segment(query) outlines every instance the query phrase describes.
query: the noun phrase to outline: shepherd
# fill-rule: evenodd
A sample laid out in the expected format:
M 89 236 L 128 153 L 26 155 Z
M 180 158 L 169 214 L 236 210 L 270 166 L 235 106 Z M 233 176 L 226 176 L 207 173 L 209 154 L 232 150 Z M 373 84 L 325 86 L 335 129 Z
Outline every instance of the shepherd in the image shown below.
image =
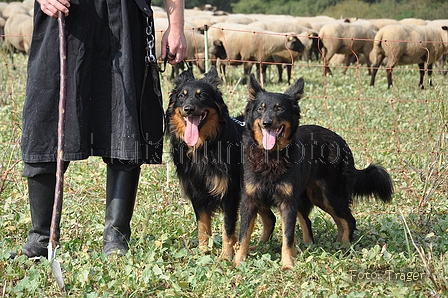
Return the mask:
M 86 159 L 90 156 L 101 156 L 107 165 L 105 226 L 103 236 L 103 249 L 108 256 L 114 253 L 125 254 L 129 249 L 128 243 L 131 233 L 130 223 L 133 213 L 141 167 L 143 163 L 153 164 L 162 162 L 163 110 L 154 42 L 154 30 L 151 6 L 144 0 L 127 1 L 123 0 L 94 1 L 82 0 L 41 0 L 34 3 L 34 28 L 28 66 L 26 99 L 23 110 L 23 132 L 21 142 L 22 157 L 24 164 L 23 176 L 27 177 L 32 226 L 22 252 L 29 257 L 47 256 L 53 207 L 55 195 L 57 150 L 58 144 L 58 109 L 59 93 L 58 10 L 65 14 L 67 62 L 65 117 L 64 172 L 71 161 Z M 184 34 L 184 0 L 165 0 L 169 25 L 162 38 L 161 56 L 173 65 L 182 61 L 186 53 L 186 40 Z

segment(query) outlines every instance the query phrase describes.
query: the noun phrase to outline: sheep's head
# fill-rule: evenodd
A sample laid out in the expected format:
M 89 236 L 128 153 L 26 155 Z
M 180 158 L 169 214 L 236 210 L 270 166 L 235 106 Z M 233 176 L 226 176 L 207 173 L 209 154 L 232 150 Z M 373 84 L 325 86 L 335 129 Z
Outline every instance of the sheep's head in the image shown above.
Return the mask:
M 286 45 L 288 49 L 301 53 L 303 53 L 305 48 L 301 41 L 299 39 L 296 35 L 288 35 L 286 38 Z

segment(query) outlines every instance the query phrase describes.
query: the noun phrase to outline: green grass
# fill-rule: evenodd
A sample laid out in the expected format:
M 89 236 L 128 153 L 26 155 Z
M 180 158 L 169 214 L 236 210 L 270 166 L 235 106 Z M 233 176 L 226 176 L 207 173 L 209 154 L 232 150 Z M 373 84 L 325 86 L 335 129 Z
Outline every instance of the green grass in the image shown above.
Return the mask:
M 317 209 L 311 213 L 316 244 L 306 247 L 298 240 L 299 251 L 294 269 L 283 273 L 280 269 L 281 231 L 279 215 L 273 237 L 266 245 L 257 247 L 240 267 L 234 268 L 231 263 L 218 260 L 221 244 L 221 216 L 214 220 L 210 255 L 204 255 L 197 247 L 196 221 L 191 205 L 182 194 L 169 155 L 169 145 L 165 146 L 164 164 L 157 166 L 143 166 L 136 207 L 132 223 L 131 251 L 125 257 L 108 259 L 102 252 L 102 235 L 104 219 L 105 167 L 98 157 L 72 163 L 65 176 L 63 215 L 61 225 L 61 247 L 58 254 L 66 284 L 66 293 L 60 293 L 52 276 L 47 260 L 37 263 L 22 256 L 10 261 L 8 252 L 18 250 L 25 243 L 30 224 L 26 182 L 21 176 L 20 141 L 21 112 L 24 96 L 26 62 L 22 56 L 16 56 L 17 70 L 12 70 L 8 58 L 3 57 L 1 68 L 0 99 L 0 174 L 0 297 L 51 297 L 64 296 L 87 297 L 369 297 L 377 296 L 408 297 L 440 297 L 447 294 L 448 264 L 447 150 L 448 112 L 446 99 L 448 95 L 446 78 L 434 73 L 435 86 L 426 90 L 417 89 L 418 71 L 404 67 L 395 72 L 395 87 L 388 91 L 384 71 L 378 71 L 376 86 L 372 89 L 366 70 L 353 68 L 343 77 L 339 68 L 333 68 L 333 77 L 323 77 L 320 63 L 300 63 L 294 67 L 294 77 L 304 76 L 306 97 L 301 100 L 302 124 L 318 124 L 333 129 L 346 139 L 353 150 L 357 167 L 365 167 L 373 161 L 382 165 L 392 174 L 396 190 L 391 204 L 386 205 L 368 200 L 355 202 L 353 210 L 358 226 L 352 246 L 344 246 L 334 242 L 337 233 L 335 225 L 327 214 Z M 244 108 L 247 96 L 246 86 L 237 83 L 242 71 L 239 67 L 230 69 L 221 88 L 232 114 L 238 114 Z M 289 85 L 276 83 L 276 71 L 271 67 L 266 90 L 283 92 Z M 164 91 L 167 96 L 172 84 L 163 78 Z M 258 223 L 253 237 L 254 245 L 261 232 Z M 297 238 L 301 240 L 301 231 L 297 227 Z

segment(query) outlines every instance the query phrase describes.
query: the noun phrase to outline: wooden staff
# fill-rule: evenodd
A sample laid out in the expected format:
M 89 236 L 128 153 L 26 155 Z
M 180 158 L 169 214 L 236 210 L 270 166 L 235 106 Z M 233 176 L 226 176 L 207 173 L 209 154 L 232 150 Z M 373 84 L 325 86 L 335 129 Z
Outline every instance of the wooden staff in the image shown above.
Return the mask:
M 59 41 L 60 63 L 60 95 L 58 109 L 59 109 L 58 130 L 57 166 L 56 171 L 56 178 L 55 195 L 50 230 L 50 240 L 48 250 L 49 257 L 48 258 L 51 264 L 52 271 L 61 290 L 65 289 L 64 281 L 62 275 L 60 264 L 56 259 L 56 250 L 59 246 L 60 226 L 63 197 L 64 173 L 64 158 L 65 130 L 65 112 L 66 90 L 66 43 L 65 20 L 65 15 L 59 10 L 58 15 Z

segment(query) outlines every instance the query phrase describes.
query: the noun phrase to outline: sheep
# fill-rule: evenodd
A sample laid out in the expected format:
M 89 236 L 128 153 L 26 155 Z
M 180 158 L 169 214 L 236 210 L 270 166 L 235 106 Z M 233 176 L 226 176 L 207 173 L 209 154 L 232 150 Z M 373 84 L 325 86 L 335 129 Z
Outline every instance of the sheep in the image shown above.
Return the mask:
M 6 20 L 4 29 L 5 33 L 5 43 L 7 47 L 11 50 L 15 49 L 21 52 L 28 54 L 30 49 L 32 37 L 33 26 L 33 22 L 32 17 L 26 14 L 14 14 Z
M 433 86 L 431 78 L 433 63 L 448 51 L 448 26 L 443 26 L 439 28 L 435 28 L 428 26 L 417 26 L 397 24 L 392 24 L 382 28 L 376 33 L 372 54 L 375 58 L 372 69 L 371 80 L 370 86 L 374 86 L 376 73 L 384 58 L 388 59 L 386 71 L 387 75 L 388 87 L 392 86 L 392 71 L 395 65 L 401 65 L 418 64 L 420 71 L 420 77 L 419 86 L 424 90 L 423 80 L 426 68 L 424 67 L 427 63 L 427 68 L 430 86 Z
M 296 35 L 286 34 L 281 34 L 246 25 L 236 24 L 232 24 L 233 30 L 220 27 L 218 23 L 210 28 L 210 34 L 216 37 L 223 42 L 225 48 L 227 53 L 227 61 L 229 65 L 237 65 L 243 63 L 244 71 L 244 77 L 242 82 L 245 83 L 250 74 L 253 63 L 257 63 L 257 66 L 265 61 L 275 53 L 284 50 L 290 50 L 302 53 L 305 48 Z
M 321 48 L 324 65 L 324 75 L 332 74 L 327 62 L 332 58 L 335 53 L 349 55 L 353 54 L 357 56 L 362 53 L 366 58 L 366 63 L 369 69 L 369 75 L 371 62 L 370 64 L 369 54 L 373 46 L 373 39 L 375 36 L 375 31 L 362 25 L 360 25 L 349 23 L 341 23 L 335 22 L 324 25 L 319 32 L 319 40 Z
M 2 14 L 4 19 L 6 20 L 12 16 L 16 14 L 22 14 L 29 15 L 29 9 L 21 2 L 11 2 L 4 8 Z
M 422 19 L 416 18 L 407 18 L 397 21 L 401 24 L 406 25 L 408 25 L 425 26 L 426 25 L 426 21 Z
M 305 27 L 297 23 L 295 18 L 284 16 L 278 16 L 270 15 L 269 18 L 260 17 L 259 20 L 249 24 L 251 28 L 257 27 L 269 31 L 281 33 L 297 33 L 296 35 L 300 41 L 304 46 L 304 51 L 301 53 L 289 50 L 285 50 L 275 53 L 271 56 L 265 58 L 265 62 L 275 63 L 278 71 L 279 82 L 283 82 L 283 75 L 282 77 L 283 67 L 282 63 L 286 64 L 288 79 L 289 83 L 291 79 L 291 71 L 293 63 L 301 56 L 305 60 L 310 60 L 313 53 L 317 58 L 319 54 L 317 32 L 307 27 Z M 264 63 L 262 71 L 264 79 L 268 65 Z
M 398 21 L 394 19 L 384 18 L 380 18 L 378 19 L 367 19 L 370 23 L 374 24 L 378 29 L 378 30 L 387 25 L 392 24 L 397 24 L 398 22 Z
M 4 18 L 3 17 L 3 13 L 4 9 L 8 6 L 8 3 L 4 2 L 0 2 L 0 17 Z
M 443 54 L 437 61 L 436 63 L 439 70 L 439 73 L 442 75 L 446 75 L 448 72 L 446 69 L 445 71 L 445 66 L 447 58 L 447 54 Z M 427 26 L 430 26 L 440 28 L 444 25 L 448 24 L 448 19 L 435 19 L 437 20 L 433 20 L 427 21 Z
M 297 33 L 297 36 L 304 46 L 303 59 L 307 61 L 311 59 L 312 54 L 315 54 L 316 58 L 319 57 L 318 42 L 318 32 L 310 28 L 301 25 L 296 23 L 294 19 L 286 20 L 280 20 L 272 19 L 269 21 L 257 21 L 248 25 L 254 26 L 270 31 L 281 33 L 287 33 L 292 32 Z M 291 55 L 288 53 L 286 58 L 290 58 Z M 292 63 L 290 61 L 285 63 Z

